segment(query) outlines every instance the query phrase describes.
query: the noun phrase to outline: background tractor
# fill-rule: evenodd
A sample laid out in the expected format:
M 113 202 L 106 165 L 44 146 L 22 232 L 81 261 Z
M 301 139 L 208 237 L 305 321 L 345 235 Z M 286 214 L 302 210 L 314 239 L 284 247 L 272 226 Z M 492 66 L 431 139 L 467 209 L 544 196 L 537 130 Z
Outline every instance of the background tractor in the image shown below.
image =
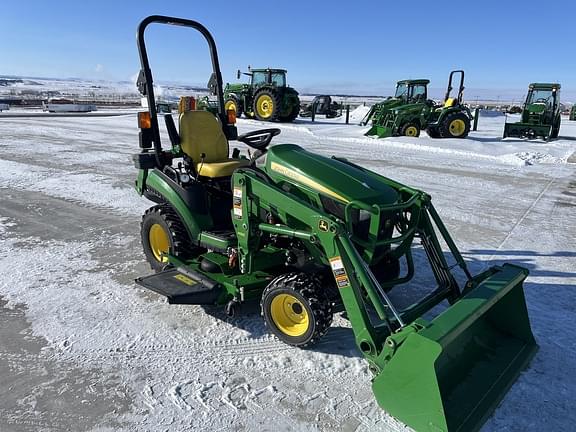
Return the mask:
M 311 117 L 313 109 L 315 115 L 325 115 L 328 119 L 337 117 L 341 115 L 341 105 L 338 103 L 332 100 L 331 96 L 327 95 L 320 95 L 315 97 L 311 103 L 305 105 L 301 108 L 300 115 L 302 117 Z
M 412 88 L 412 95 L 408 86 L 408 102 L 384 110 L 383 115 L 373 117 L 372 127 L 365 135 L 370 136 L 375 134 L 378 138 L 393 136 L 405 136 L 418 137 L 424 128 L 432 138 L 465 138 L 469 133 L 473 117 L 468 107 L 463 104 L 464 80 L 464 71 L 457 70 L 450 73 L 444 101 L 438 105 L 432 100 L 427 99 L 424 83 Z M 460 79 L 457 96 L 452 98 L 453 81 L 457 74 Z
M 417 103 L 422 100 L 427 100 L 427 86 L 430 81 L 426 79 L 418 79 L 416 80 L 402 80 L 397 82 L 395 93 L 394 97 L 390 97 L 384 101 L 373 105 L 360 123 L 360 125 L 365 126 L 372 120 L 374 125 L 382 123 L 389 110 L 403 105 Z
M 557 138 L 559 133 L 561 121 L 560 94 L 560 84 L 554 83 L 533 83 L 529 85 L 528 93 L 522 111 L 521 121 L 513 123 L 505 123 L 503 138 L 510 137 L 526 138 L 531 139 L 541 137 L 545 140 Z
M 498 404 L 537 349 L 529 323 L 522 287 L 528 270 L 511 264 L 492 267 L 473 277 L 435 209 L 429 195 L 343 159 L 318 155 L 293 144 L 269 145 L 280 129 L 264 129 L 237 136 L 234 111 L 225 112 L 220 68 L 215 43 L 207 29 L 195 21 L 151 15 L 140 24 L 137 37 L 142 67 L 137 86 L 148 99 L 148 111 L 139 114 L 141 152 L 133 156 L 138 173 L 135 190 L 155 204 L 142 217 L 141 235 L 145 256 L 156 273 L 136 279 L 137 283 L 166 297 L 171 304 L 221 305 L 233 317 L 244 302 L 259 302 L 265 324 L 283 343 L 304 348 L 318 342 L 330 328 L 334 313 L 345 311 L 352 328 L 358 350 L 365 357 L 373 374 L 372 387 L 379 406 L 416 430 L 458 431 L 477 430 Z M 198 109 L 180 113 L 177 127 L 170 113 L 164 116 L 171 145 L 166 149 L 162 146 L 154 100 L 153 81 L 144 40 L 145 29 L 154 22 L 191 27 L 200 31 L 208 41 L 214 70 L 210 82 L 217 97 L 218 113 Z M 231 140 L 239 140 L 254 150 L 249 158 L 228 147 Z M 388 296 L 395 291 L 412 304 L 400 307 Z M 428 270 L 420 283 L 410 283 L 427 262 Z
M 225 108 L 235 110 L 238 118 L 243 113 L 248 118 L 255 118 L 262 121 L 272 121 L 291 122 L 298 116 L 300 108 L 300 102 L 297 91 L 286 84 L 286 69 L 251 69 L 243 75 L 249 75 L 251 80 L 249 84 L 227 84 L 224 90 Z M 236 77 L 240 79 L 241 73 L 239 69 Z

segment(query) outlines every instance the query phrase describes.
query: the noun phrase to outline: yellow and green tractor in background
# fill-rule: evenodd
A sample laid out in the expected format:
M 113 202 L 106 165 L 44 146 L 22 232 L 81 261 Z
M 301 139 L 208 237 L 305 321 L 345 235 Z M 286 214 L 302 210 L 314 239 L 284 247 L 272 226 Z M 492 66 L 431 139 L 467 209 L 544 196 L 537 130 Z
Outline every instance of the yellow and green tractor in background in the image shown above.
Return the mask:
M 464 81 L 464 70 L 455 70 L 450 73 L 447 90 L 443 102 L 439 104 L 432 100 L 427 98 L 427 86 L 430 80 L 411 80 L 398 82 L 395 98 L 384 102 L 374 109 L 374 113 L 372 117 L 372 127 L 364 134 L 368 136 L 376 136 L 380 138 L 395 136 L 419 137 L 421 130 L 426 130 L 429 136 L 433 138 L 464 138 L 468 136 L 473 118 L 469 108 L 463 103 Z M 453 83 L 455 75 L 460 77 L 457 95 L 452 98 Z
M 250 83 L 234 84 L 227 83 L 224 89 L 225 110 L 234 109 L 238 118 L 243 114 L 248 118 L 255 118 L 261 121 L 270 121 L 291 122 L 299 115 L 300 107 L 299 92 L 286 84 L 286 69 L 254 69 L 249 67 L 249 72 L 242 73 L 250 77 Z M 242 71 L 238 70 L 236 79 L 240 79 Z

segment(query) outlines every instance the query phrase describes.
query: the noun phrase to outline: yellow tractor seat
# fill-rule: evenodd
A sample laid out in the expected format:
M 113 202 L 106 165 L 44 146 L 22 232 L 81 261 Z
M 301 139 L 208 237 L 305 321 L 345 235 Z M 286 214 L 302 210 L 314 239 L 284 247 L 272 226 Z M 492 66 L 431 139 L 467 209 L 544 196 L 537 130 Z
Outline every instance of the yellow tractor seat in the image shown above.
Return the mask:
M 196 163 L 196 169 L 200 176 L 214 178 L 222 177 L 231 176 L 234 171 L 238 168 L 248 165 L 248 160 L 229 159 L 221 162 L 201 163 Z
M 448 108 L 452 107 L 456 105 L 457 101 L 455 98 L 449 98 L 445 101 L 444 108 Z
M 197 111 L 188 111 L 180 114 L 179 121 L 179 125 L 180 145 L 182 150 L 187 156 L 191 158 L 200 176 L 214 178 L 231 176 L 234 170 L 240 167 L 249 165 L 249 161 L 244 159 L 233 159 L 229 158 L 229 149 L 228 142 L 217 117 L 209 111 L 199 110 Z M 202 161 L 203 154 L 205 155 Z

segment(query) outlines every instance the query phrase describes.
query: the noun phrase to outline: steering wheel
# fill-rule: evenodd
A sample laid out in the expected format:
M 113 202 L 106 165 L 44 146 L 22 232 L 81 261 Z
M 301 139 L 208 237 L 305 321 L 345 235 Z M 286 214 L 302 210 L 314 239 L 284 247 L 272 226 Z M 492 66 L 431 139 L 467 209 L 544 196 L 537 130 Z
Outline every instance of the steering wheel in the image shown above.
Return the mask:
M 257 150 L 264 151 L 270 143 L 273 137 L 279 135 L 281 132 L 281 130 L 277 128 L 266 129 L 258 130 L 246 133 L 241 135 L 237 137 L 237 140 L 244 143 L 249 146 Z
M 540 98 L 536 100 L 535 103 L 546 103 L 548 102 L 548 98 Z

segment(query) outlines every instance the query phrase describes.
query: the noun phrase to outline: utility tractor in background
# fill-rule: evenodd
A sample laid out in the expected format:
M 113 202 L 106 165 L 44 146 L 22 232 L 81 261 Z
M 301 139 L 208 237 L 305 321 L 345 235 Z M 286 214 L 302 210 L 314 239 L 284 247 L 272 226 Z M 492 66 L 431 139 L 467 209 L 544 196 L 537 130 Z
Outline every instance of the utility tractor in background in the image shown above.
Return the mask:
M 380 138 L 394 136 L 400 136 L 419 137 L 421 130 L 426 130 L 429 136 L 433 138 L 466 138 L 470 130 L 473 117 L 468 107 L 463 104 L 464 80 L 464 70 L 455 70 L 450 73 L 445 97 L 441 104 L 436 104 L 433 100 L 427 99 L 426 86 L 429 80 L 421 80 L 425 83 L 407 88 L 407 103 L 385 109 L 381 116 L 374 116 L 371 129 L 365 135 L 370 136 L 374 135 Z M 454 76 L 460 77 L 456 96 L 452 97 Z
M 358 350 L 370 365 L 374 395 L 382 408 L 417 431 L 466 431 L 479 429 L 537 350 L 529 322 L 522 284 L 529 270 L 510 264 L 490 267 L 473 276 L 430 200 L 432 196 L 338 157 L 325 157 L 293 144 L 269 145 L 280 129 L 263 129 L 237 136 L 235 110 L 226 110 L 216 45 L 209 31 L 197 21 L 152 15 L 141 22 L 137 35 L 141 67 L 137 88 L 148 98 L 148 110 L 138 114 L 140 152 L 134 155 L 137 192 L 154 203 L 142 216 L 141 237 L 145 256 L 156 273 L 138 278 L 136 283 L 166 297 L 171 304 L 219 305 L 233 318 L 244 303 L 259 302 L 264 323 L 281 342 L 298 347 L 312 346 L 329 331 L 334 313 L 345 312 Z M 212 59 L 211 87 L 216 95 L 217 111 L 191 110 L 179 114 L 177 128 L 171 113 L 163 116 L 171 145 L 163 148 L 144 34 L 150 24 L 168 24 L 195 28 L 206 38 Z M 248 156 L 229 146 L 235 139 L 254 149 Z
M 380 124 L 390 109 L 396 108 L 404 105 L 417 103 L 423 100 L 427 100 L 427 86 L 430 81 L 426 79 L 418 79 L 414 80 L 402 80 L 397 82 L 396 86 L 395 95 L 379 103 L 374 104 L 360 122 L 360 126 L 366 126 L 372 120 L 373 125 Z
M 327 119 L 335 118 L 341 115 L 341 106 L 338 102 L 332 101 L 331 95 L 319 95 L 314 98 L 312 102 L 308 104 L 302 104 L 300 112 L 300 117 L 312 117 L 313 112 L 314 110 L 314 115 L 325 115 Z
M 521 121 L 513 123 L 505 123 L 503 138 L 512 137 L 532 139 L 540 137 L 546 140 L 558 138 L 561 121 L 560 92 L 561 85 L 557 83 L 533 83 L 529 85 L 528 93 L 522 111 Z
M 291 122 L 298 116 L 300 109 L 300 103 L 298 92 L 286 84 L 286 70 L 280 69 L 257 69 L 249 68 L 249 72 L 242 73 L 250 77 L 250 84 L 226 84 L 224 90 L 225 108 L 234 110 L 239 118 L 243 113 L 248 118 L 255 118 L 262 121 L 270 121 Z M 240 79 L 242 71 L 238 70 L 236 79 Z

